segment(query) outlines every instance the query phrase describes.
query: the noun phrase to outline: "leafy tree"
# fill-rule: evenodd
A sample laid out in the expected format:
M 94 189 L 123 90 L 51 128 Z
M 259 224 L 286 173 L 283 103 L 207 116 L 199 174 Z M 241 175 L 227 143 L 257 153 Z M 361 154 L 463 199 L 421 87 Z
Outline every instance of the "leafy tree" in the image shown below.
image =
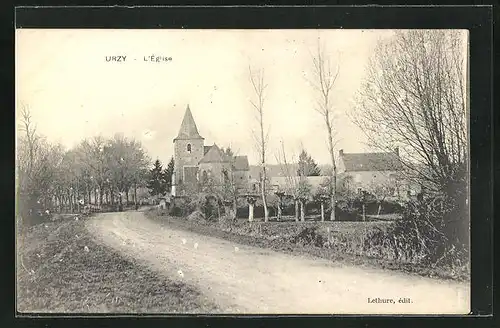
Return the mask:
M 160 195 L 165 193 L 166 191 L 167 182 L 165 180 L 165 176 L 162 165 L 159 159 L 155 160 L 153 168 L 149 172 L 149 177 L 147 187 L 152 195 L 155 196 Z
M 174 159 L 172 156 L 168 164 L 167 168 L 165 168 L 163 172 L 164 180 L 166 185 L 165 187 L 166 191 L 167 191 L 171 190 L 172 184 L 172 177 L 174 170 Z
M 304 150 L 302 150 L 299 156 L 299 168 L 297 172 L 298 176 L 320 176 L 321 171 L 317 164 L 308 153 Z
M 144 152 L 140 143 L 134 140 L 130 140 L 121 135 L 116 135 L 111 141 L 111 160 L 110 165 L 112 172 L 112 182 L 119 194 L 120 209 L 122 206 L 122 198 L 124 194 L 128 200 L 129 191 L 132 186 L 136 186 L 137 182 L 141 175 L 141 171 L 147 167 L 148 159 Z
M 231 158 L 234 156 L 234 153 L 230 147 L 227 147 L 224 151 L 225 155 L 226 155 Z
M 297 188 L 297 193 L 300 205 L 300 219 L 301 221 L 305 221 L 305 210 L 307 202 L 311 196 L 312 188 L 311 184 L 303 177 L 302 177 L 299 182 Z
M 107 146 L 107 141 L 101 136 L 95 136 L 97 137 L 82 141 L 80 146 L 84 160 L 84 164 L 87 168 L 91 176 L 92 184 L 96 189 L 95 192 L 99 194 L 94 196 L 99 205 L 103 205 L 103 198 L 105 190 L 106 181 L 109 177 L 110 172 L 106 162 L 108 149 Z

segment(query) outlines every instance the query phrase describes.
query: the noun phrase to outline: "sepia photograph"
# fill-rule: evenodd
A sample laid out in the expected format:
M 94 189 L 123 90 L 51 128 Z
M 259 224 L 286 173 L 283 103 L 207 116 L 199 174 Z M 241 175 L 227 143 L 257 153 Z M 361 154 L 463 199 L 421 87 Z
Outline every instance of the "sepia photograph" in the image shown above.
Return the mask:
M 464 315 L 470 313 L 469 35 L 467 30 L 321 29 L 54 29 L 19 28 L 15 30 L 16 230 L 16 308 L 19 314 L 193 314 L 236 315 L 280 314 L 375 315 Z

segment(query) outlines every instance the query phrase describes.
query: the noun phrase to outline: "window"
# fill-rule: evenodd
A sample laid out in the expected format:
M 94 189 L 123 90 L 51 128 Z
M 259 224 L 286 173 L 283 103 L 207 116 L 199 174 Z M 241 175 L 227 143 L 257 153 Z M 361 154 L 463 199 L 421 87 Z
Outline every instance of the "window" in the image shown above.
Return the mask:
M 191 144 L 187 144 L 187 150 L 190 154 L 191 152 L 192 148 L 191 150 Z
M 362 194 L 362 188 L 357 188 L 357 192 L 359 196 L 360 195 Z

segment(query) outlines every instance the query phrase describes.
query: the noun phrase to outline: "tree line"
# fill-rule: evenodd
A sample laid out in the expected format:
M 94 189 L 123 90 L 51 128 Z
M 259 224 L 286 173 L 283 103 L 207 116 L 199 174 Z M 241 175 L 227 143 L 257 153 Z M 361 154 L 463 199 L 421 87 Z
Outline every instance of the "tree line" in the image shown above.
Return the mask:
M 137 203 L 137 188 L 146 187 L 149 174 L 150 159 L 139 141 L 117 134 L 111 138 L 100 136 L 85 139 L 70 149 L 66 149 L 60 144 L 52 144 L 43 136 L 38 134 L 29 109 L 25 105 L 21 110 L 18 131 L 17 142 L 16 171 L 18 207 L 21 212 L 37 209 L 56 211 L 80 211 L 82 206 L 93 205 L 100 207 L 104 205 L 114 205 L 121 209 L 124 203 Z

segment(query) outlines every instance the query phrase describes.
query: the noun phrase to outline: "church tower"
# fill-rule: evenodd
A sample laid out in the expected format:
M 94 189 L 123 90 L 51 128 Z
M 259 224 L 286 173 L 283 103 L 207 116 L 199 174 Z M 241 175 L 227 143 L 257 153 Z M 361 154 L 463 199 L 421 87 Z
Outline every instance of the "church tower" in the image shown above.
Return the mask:
M 191 111 L 188 104 L 178 135 L 173 141 L 174 145 L 174 170 L 172 194 L 175 196 L 177 195 L 181 195 L 188 190 L 197 186 L 198 163 L 203 158 L 204 152 L 204 139 L 199 133 Z

